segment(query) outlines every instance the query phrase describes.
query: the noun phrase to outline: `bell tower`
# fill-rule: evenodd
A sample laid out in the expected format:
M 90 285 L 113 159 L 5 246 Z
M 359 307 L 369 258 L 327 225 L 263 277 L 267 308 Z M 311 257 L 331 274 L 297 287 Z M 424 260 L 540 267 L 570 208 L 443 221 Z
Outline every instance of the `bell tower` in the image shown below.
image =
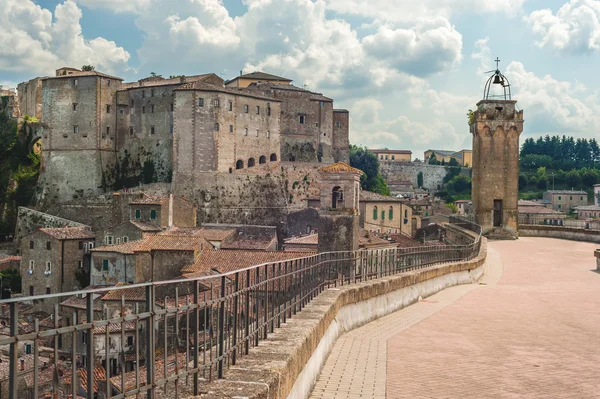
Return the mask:
M 518 238 L 518 186 L 519 164 L 519 137 L 523 130 L 523 110 L 517 110 L 516 101 L 512 100 L 510 83 L 506 76 L 501 73 L 498 67 L 486 82 L 483 99 L 477 103 L 477 108 L 470 116 L 470 129 L 473 139 L 472 196 L 476 222 L 482 226 L 484 234 L 497 238 Z M 500 60 L 496 59 L 497 65 Z
M 319 222 L 318 230 L 319 234 L 318 247 L 319 252 L 353 251 L 358 249 L 359 229 L 359 214 L 360 180 L 363 172 L 345 163 L 337 163 L 319 169 L 320 195 Z

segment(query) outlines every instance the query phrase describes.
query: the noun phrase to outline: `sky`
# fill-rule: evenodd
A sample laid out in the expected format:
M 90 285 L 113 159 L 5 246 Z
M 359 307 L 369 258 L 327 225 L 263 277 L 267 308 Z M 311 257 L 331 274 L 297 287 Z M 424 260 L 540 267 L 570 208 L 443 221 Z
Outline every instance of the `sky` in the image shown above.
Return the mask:
M 500 69 L 508 78 L 518 107 L 524 110 L 525 130 L 520 139 L 548 134 L 595 138 L 600 126 L 600 80 L 597 75 L 600 64 L 600 0 L 178 0 L 0 0 L 0 85 L 11 87 L 37 76 L 52 75 L 57 67 L 93 64 L 97 70 L 133 81 L 147 76 L 152 72 L 165 76 L 185 74 L 216 73 L 226 80 L 243 73 L 259 70 L 293 79 L 295 84 L 335 99 L 334 106 L 350 110 L 350 142 L 372 148 L 411 149 L 415 158 L 421 158 L 427 148 L 452 150 L 471 149 L 471 141 L 466 114 L 482 97 L 487 71 L 495 69 L 495 58 L 500 57 Z

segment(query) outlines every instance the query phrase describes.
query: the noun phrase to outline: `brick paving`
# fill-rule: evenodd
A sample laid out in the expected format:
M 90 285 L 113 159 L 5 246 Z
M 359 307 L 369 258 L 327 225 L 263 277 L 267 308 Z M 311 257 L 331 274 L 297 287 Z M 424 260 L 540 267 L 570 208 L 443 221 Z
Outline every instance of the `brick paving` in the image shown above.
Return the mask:
M 541 238 L 522 238 L 518 241 L 490 242 L 486 273 L 481 284 L 452 287 L 411 306 L 343 335 L 335 344 L 310 398 L 590 398 L 600 398 L 600 380 L 597 375 L 600 355 L 600 274 L 595 272 L 594 244 Z

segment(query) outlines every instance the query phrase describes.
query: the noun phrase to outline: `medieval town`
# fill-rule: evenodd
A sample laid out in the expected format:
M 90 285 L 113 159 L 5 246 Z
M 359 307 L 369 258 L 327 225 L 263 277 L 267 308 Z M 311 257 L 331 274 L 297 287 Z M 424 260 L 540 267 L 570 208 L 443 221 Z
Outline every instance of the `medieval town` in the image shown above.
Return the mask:
M 123 78 L 101 62 L 53 67 L 50 74 L 24 72 L 14 84 L 0 86 L 0 398 L 20 399 L 197 398 L 419 398 L 598 397 L 600 382 L 594 373 L 600 354 L 598 345 L 600 266 L 600 148 L 594 136 L 537 133 L 540 110 L 518 68 L 482 50 L 481 64 L 491 70 L 469 77 L 476 96 L 461 109 L 459 139 L 400 138 L 382 142 L 374 121 L 366 139 L 359 135 L 369 105 L 329 85 L 307 85 L 293 69 L 228 65 L 240 72 L 226 76 L 209 64 L 200 64 L 187 75 L 123 73 Z M 94 15 L 93 2 L 67 0 L 54 11 L 69 6 Z M 590 0 L 596 18 L 600 22 L 600 1 Z M 562 7 L 583 7 L 584 2 L 570 0 Z M 44 2 L 22 0 L 44 11 Z M 15 0 L 0 0 L 13 13 Z M 0 43 L 0 83 L 4 70 Z

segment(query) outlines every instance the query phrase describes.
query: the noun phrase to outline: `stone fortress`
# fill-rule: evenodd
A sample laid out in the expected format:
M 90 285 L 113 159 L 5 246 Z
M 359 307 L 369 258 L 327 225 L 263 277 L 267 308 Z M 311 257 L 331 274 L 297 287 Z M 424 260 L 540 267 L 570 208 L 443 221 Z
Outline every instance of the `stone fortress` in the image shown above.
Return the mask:
M 43 125 L 38 131 L 43 157 L 38 196 L 38 203 L 63 203 L 145 183 L 171 183 L 170 190 L 195 196 L 194 190 L 202 188 L 202 198 L 210 198 L 219 180 L 227 179 L 225 175 L 266 174 L 253 169 L 273 169 L 280 161 L 309 164 L 348 161 L 349 112 L 333 108 L 333 100 L 320 94 L 294 86 L 291 80 L 261 72 L 248 73 L 226 82 L 215 74 L 163 78 L 156 75 L 127 84 L 123 79 L 96 71 L 86 71 L 65 67 L 57 70 L 55 76 L 36 78 L 20 84 L 17 89 L 18 116 L 35 115 Z

